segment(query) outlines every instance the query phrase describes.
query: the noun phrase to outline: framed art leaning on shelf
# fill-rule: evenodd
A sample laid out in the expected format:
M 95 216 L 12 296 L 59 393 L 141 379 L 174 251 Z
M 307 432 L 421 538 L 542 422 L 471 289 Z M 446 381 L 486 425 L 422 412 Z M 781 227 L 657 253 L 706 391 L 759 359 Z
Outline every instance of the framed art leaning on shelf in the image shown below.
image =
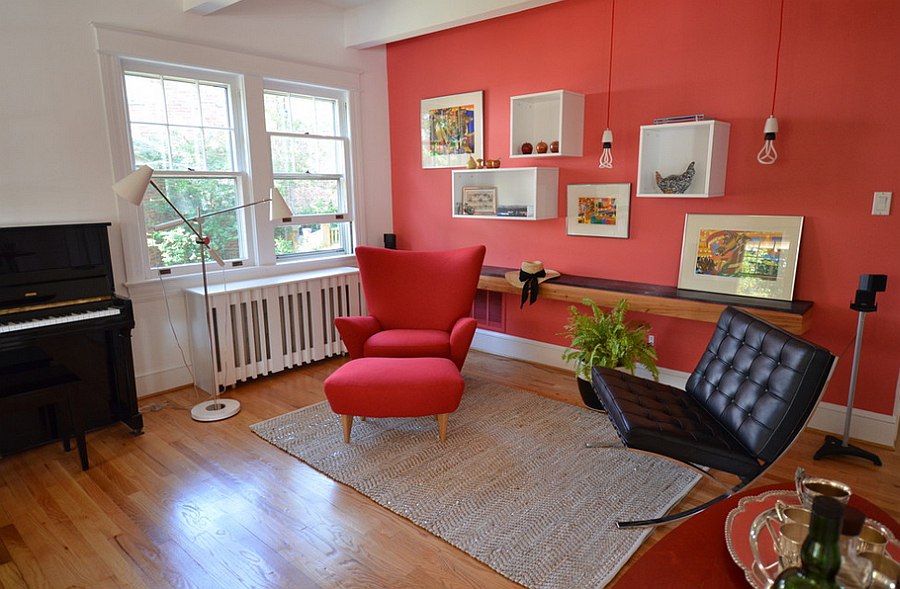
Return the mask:
M 493 216 L 497 214 L 497 189 L 494 187 L 462 187 L 462 214 L 470 215 Z
M 735 295 L 792 301 L 803 220 L 803 216 L 707 215 L 703 214 L 686 214 L 678 284 L 677 288 Z

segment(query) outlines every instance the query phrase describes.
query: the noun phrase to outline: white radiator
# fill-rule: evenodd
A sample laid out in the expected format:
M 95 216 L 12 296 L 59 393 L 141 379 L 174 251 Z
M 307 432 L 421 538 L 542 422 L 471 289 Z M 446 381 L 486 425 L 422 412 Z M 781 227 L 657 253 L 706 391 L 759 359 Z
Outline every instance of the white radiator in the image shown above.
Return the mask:
M 334 317 L 366 314 L 357 269 L 350 267 L 337 268 L 227 284 L 209 286 L 212 326 L 212 350 L 209 341 L 202 287 L 185 289 L 195 384 L 205 391 L 211 392 L 214 366 L 216 385 L 221 389 L 249 379 L 341 354 L 344 350 L 334 323 Z

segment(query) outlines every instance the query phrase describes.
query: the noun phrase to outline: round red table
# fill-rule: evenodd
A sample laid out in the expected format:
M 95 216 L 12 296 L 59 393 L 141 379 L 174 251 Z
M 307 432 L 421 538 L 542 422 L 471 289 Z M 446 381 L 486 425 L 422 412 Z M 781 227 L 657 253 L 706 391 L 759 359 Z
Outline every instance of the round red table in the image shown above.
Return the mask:
M 789 489 L 784 485 L 771 485 L 749 490 L 729 498 L 688 519 L 664 537 L 634 563 L 614 585 L 614 589 L 628 589 L 644 587 L 664 586 L 668 589 L 695 589 L 699 587 L 734 588 L 749 587 L 743 571 L 733 560 L 727 549 L 725 538 L 725 521 L 730 511 L 736 507 L 741 498 L 756 495 L 773 489 Z M 900 526 L 889 514 L 863 498 L 853 495 L 849 504 L 864 512 L 867 516 L 889 527 L 896 536 L 900 536 Z

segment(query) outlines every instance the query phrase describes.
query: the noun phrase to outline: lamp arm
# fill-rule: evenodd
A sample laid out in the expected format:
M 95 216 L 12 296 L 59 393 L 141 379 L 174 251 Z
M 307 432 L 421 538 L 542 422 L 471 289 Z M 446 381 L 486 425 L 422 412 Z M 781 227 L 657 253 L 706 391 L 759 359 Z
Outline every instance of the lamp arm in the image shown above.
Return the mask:
M 182 218 L 185 222 L 196 222 L 200 220 L 220 214 L 237 210 L 260 204 L 263 204 L 271 201 L 273 199 L 270 198 L 235 206 L 220 210 L 202 214 L 188 219 Z M 176 226 L 181 222 L 178 220 L 174 220 L 161 223 L 154 226 L 153 228 L 157 230 L 165 230 Z
M 213 216 L 224 213 L 242 209 L 252 206 L 266 203 L 271 201 L 271 198 L 267 198 L 249 203 L 242 204 L 227 208 L 211 212 L 201 214 L 198 218 L 204 219 Z
M 181 212 L 168 198 L 155 182 L 151 178 L 150 183 L 165 201 L 176 213 L 180 218 L 190 229 L 199 241 L 205 240 L 198 230 Z

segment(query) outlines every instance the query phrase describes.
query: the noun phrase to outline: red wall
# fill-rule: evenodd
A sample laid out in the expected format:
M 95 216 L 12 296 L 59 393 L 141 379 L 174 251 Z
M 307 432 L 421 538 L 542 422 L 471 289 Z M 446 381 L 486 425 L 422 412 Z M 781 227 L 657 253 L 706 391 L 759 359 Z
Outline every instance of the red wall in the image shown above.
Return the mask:
M 858 314 L 849 309 L 861 273 L 888 274 L 888 290 L 878 296 L 879 312 L 867 316 L 855 407 L 892 414 L 900 360 L 900 76 L 900 3 L 895 0 L 785 0 L 783 36 L 775 111 L 780 123 L 777 164 L 768 167 L 755 162 L 772 102 L 780 0 L 619 0 L 616 5 L 611 96 L 607 91 L 611 0 L 567 0 L 559 3 L 390 45 L 387 52 L 390 107 L 394 229 L 402 249 L 435 249 L 486 243 L 488 265 L 516 267 L 525 259 L 543 259 L 545 266 L 565 273 L 667 285 L 676 285 L 685 213 L 805 215 L 794 298 L 814 301 L 813 328 L 805 336 L 843 356 L 825 400 L 845 404 Z M 619 182 L 636 182 L 639 127 L 659 117 L 696 113 L 732 123 L 725 197 L 707 199 L 631 198 L 630 239 L 566 236 L 565 195 L 567 184 Z M 548 165 L 560 167 L 559 219 L 535 222 L 451 218 L 451 170 L 421 168 L 418 110 L 421 99 L 483 89 L 484 93 L 485 157 L 502 159 L 502 166 Z M 584 158 L 509 159 L 509 96 L 566 88 L 586 95 Z M 690 372 L 712 330 L 712 324 L 635 314 L 633 318 L 650 322 L 657 337 L 660 366 Z M 559 334 L 566 319 L 566 304 L 541 300 L 521 311 L 513 298 L 507 300 L 507 332 L 525 338 L 565 345 Z M 614 169 L 597 169 L 608 97 L 611 101 L 610 125 L 615 133 Z M 870 215 L 874 190 L 895 192 L 891 216 Z

